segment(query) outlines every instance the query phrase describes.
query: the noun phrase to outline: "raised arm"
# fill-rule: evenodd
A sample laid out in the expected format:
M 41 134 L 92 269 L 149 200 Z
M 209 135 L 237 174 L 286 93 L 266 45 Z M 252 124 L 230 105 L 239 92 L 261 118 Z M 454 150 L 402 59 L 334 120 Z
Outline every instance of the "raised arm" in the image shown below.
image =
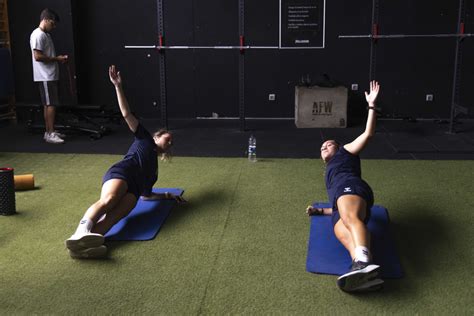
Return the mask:
M 137 119 L 131 112 L 126 98 L 122 88 L 122 81 L 120 73 L 116 68 L 115 65 L 109 66 L 109 75 L 110 81 L 114 84 L 119 105 L 120 111 L 131 131 L 135 133 L 137 129 L 139 123 Z
M 365 131 L 352 142 L 345 145 L 344 144 L 344 148 L 351 153 L 355 155 L 359 154 L 363 150 L 367 144 L 370 138 L 375 134 L 376 118 L 376 107 L 375 102 L 377 98 L 379 91 L 380 87 L 377 81 L 370 81 L 370 93 L 365 92 L 366 100 L 368 104 L 368 114 Z

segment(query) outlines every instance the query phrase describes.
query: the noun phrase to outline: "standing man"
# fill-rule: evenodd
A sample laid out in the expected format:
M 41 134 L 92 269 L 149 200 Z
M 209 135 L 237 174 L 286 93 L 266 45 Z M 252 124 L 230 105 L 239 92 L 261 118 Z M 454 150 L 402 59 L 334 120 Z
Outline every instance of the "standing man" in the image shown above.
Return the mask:
M 39 27 L 34 30 L 30 37 L 30 45 L 32 53 L 33 75 L 34 81 L 38 83 L 40 92 L 41 100 L 44 107 L 44 113 L 45 127 L 44 140 L 49 143 L 58 144 L 64 143 L 63 137 L 66 136 L 54 130 L 54 124 L 56 111 L 56 107 L 59 103 L 58 91 L 59 69 L 58 63 L 65 63 L 69 60 L 67 55 L 62 55 L 56 56 L 54 44 L 50 33 L 56 26 L 59 21 L 59 17 L 57 13 L 49 9 L 45 9 L 41 12 Z

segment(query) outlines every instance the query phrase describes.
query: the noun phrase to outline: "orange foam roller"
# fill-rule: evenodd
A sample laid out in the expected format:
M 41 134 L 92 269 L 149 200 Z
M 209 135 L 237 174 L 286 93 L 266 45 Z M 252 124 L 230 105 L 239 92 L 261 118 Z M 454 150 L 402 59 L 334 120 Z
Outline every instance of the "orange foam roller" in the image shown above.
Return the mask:
M 15 190 L 25 190 L 34 189 L 35 187 L 34 182 L 34 178 L 33 174 L 27 174 L 25 175 L 15 175 L 14 178 L 14 186 Z

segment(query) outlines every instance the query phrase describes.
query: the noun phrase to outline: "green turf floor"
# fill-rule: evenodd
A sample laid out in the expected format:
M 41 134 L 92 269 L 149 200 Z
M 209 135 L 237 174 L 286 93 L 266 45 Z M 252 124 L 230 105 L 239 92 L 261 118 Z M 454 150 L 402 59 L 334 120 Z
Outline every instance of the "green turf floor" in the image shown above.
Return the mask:
M 319 160 L 296 159 L 264 159 L 254 164 L 235 158 L 195 158 L 175 157 L 171 163 L 160 163 L 158 187 L 180 187 L 186 190 L 187 205 L 175 208 L 157 237 L 151 241 L 111 243 L 109 260 L 95 261 L 77 261 L 69 257 L 63 243 L 72 233 L 87 207 L 98 198 L 102 173 L 121 156 L 102 155 L 0 153 L 0 166 L 15 167 L 15 174 L 34 173 L 37 190 L 16 192 L 17 215 L 0 217 L 0 315 L 23 314 L 109 314 L 174 314 L 183 315 L 210 314 L 313 314 L 361 315 L 368 314 L 437 314 L 474 315 L 473 287 L 474 239 L 474 161 L 418 161 L 364 160 L 363 167 L 364 178 L 374 187 L 376 203 L 388 208 L 392 221 L 393 233 L 406 276 L 399 280 L 387 280 L 384 291 L 363 295 L 349 295 L 337 290 L 334 276 L 312 274 L 305 271 L 309 221 L 303 211 L 309 202 L 326 200 L 323 178 L 323 165 Z

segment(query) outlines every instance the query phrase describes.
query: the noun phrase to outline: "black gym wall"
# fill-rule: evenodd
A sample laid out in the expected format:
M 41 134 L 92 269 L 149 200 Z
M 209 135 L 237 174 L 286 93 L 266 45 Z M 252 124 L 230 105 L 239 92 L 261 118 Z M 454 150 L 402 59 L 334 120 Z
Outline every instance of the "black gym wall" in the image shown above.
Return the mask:
M 29 48 L 29 35 L 38 23 L 39 13 L 43 7 L 51 7 L 61 15 L 61 24 L 53 33 L 57 52 L 70 54 L 76 70 L 79 103 L 115 105 L 114 92 L 107 76 L 107 66 L 112 63 L 118 65 L 123 74 L 126 92 L 132 107 L 138 114 L 149 117 L 159 117 L 160 94 L 157 50 L 125 50 L 124 45 L 158 45 L 156 0 L 129 1 L 125 0 L 61 0 L 38 1 L 16 0 L 9 2 L 9 9 L 17 100 L 27 102 L 37 99 L 37 93 L 31 79 L 31 58 Z M 247 117 L 294 117 L 294 88 L 303 76 L 309 76 L 317 84 L 325 73 L 333 80 L 350 88 L 352 83 L 359 83 L 359 91 L 349 93 L 349 114 L 363 115 L 363 90 L 368 88 L 370 47 L 370 39 L 338 39 L 339 35 L 371 34 L 372 1 L 327 0 L 326 5 L 326 21 L 325 48 L 309 50 L 246 50 L 245 55 L 245 101 Z M 376 68 L 375 77 L 384 86 L 380 104 L 385 114 L 394 117 L 448 118 L 450 114 L 456 38 L 416 38 L 412 39 L 382 39 L 377 42 Z M 214 112 L 222 116 L 238 117 L 238 50 L 188 50 L 166 50 L 166 79 L 168 111 L 169 118 L 207 116 Z M 165 45 L 222 46 L 239 46 L 238 17 L 238 1 L 205 0 L 164 1 Z M 427 0 L 379 1 L 379 34 L 443 34 L 457 32 L 458 1 L 435 2 Z M 253 46 L 278 46 L 279 29 L 279 2 L 275 0 L 245 1 L 245 44 Z M 460 104 L 473 110 L 474 101 L 471 91 L 474 80 L 472 55 L 474 50 L 473 37 L 464 39 L 460 79 Z M 472 17 L 473 0 L 466 0 L 465 33 L 474 33 Z M 68 79 L 62 66 L 62 96 L 68 95 Z M 426 93 L 435 95 L 432 102 L 425 102 Z M 270 93 L 276 94 L 276 101 L 267 100 Z
M 470 37 L 462 41 L 463 50 L 462 53 L 462 69 L 460 77 L 460 82 L 461 80 L 459 103 L 468 109 L 470 118 L 474 117 L 474 95 L 473 91 L 474 83 L 474 58 L 472 57 L 474 54 L 474 37 Z M 466 14 L 465 23 L 465 33 L 474 33 L 474 0 L 465 1 L 465 10 Z

